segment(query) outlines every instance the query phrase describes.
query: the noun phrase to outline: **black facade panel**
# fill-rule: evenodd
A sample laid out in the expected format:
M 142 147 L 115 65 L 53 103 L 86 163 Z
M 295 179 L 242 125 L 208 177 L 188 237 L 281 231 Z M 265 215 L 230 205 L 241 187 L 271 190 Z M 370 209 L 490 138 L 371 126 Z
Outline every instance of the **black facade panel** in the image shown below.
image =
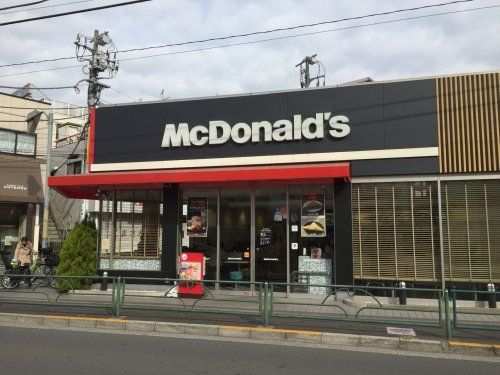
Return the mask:
M 438 145 L 437 133 L 437 116 L 435 80 L 432 79 L 383 84 L 384 106 L 385 148 L 408 148 L 415 147 L 415 144 L 424 145 L 429 147 Z
M 359 86 L 343 87 L 339 88 L 334 91 L 334 111 L 339 114 L 348 113 L 353 122 L 350 135 L 344 140 L 337 140 L 339 150 L 344 151 L 371 150 L 384 149 L 383 98 L 383 85 L 368 85 L 366 86 Z
M 334 212 L 335 218 L 334 265 L 335 284 L 340 285 L 353 285 L 354 281 L 353 262 L 352 237 L 352 221 L 351 217 L 352 213 L 351 204 L 351 184 L 341 179 L 335 179 L 334 184 Z
M 177 278 L 177 253 L 179 228 L 178 226 L 180 222 L 179 211 L 180 192 L 178 184 L 173 184 L 170 186 L 163 189 L 163 221 L 161 267 L 162 272 L 169 278 Z
M 401 175 L 429 174 L 439 174 L 438 157 L 424 157 L 422 158 L 383 159 L 373 160 L 357 160 L 351 162 L 351 176 L 354 177 L 368 176 Z
M 95 143 L 95 163 L 119 163 L 170 160 L 185 160 L 249 156 L 271 156 L 287 154 L 302 154 L 347 151 L 377 150 L 400 148 L 433 147 L 437 145 L 435 86 L 434 79 L 399 83 L 373 84 L 283 92 L 276 93 L 155 103 L 148 103 L 98 108 L 96 112 Z M 329 126 L 325 121 L 325 135 L 323 139 L 276 142 L 265 142 L 262 135 L 260 143 L 238 144 L 231 140 L 222 145 L 212 145 L 162 148 L 161 144 L 166 124 L 188 123 L 189 128 L 198 125 L 208 126 L 209 121 L 222 120 L 233 126 L 239 122 L 267 121 L 272 122 L 282 119 L 293 121 L 293 116 L 300 114 L 302 118 L 313 117 L 317 113 L 331 113 L 331 116 L 344 115 L 349 118 L 350 134 L 342 139 L 335 139 L 328 134 Z

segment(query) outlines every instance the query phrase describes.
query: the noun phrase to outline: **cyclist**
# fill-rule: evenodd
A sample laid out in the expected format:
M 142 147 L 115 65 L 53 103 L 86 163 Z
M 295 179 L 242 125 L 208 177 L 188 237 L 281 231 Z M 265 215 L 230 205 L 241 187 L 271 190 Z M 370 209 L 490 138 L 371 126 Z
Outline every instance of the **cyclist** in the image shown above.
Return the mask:
M 14 258 L 19 260 L 21 264 L 22 269 L 21 270 L 22 273 L 29 273 L 29 268 L 33 262 L 33 258 L 34 252 L 31 242 L 29 242 L 27 237 L 23 236 L 17 246 L 15 251 Z M 31 284 L 31 279 L 27 278 L 28 284 Z

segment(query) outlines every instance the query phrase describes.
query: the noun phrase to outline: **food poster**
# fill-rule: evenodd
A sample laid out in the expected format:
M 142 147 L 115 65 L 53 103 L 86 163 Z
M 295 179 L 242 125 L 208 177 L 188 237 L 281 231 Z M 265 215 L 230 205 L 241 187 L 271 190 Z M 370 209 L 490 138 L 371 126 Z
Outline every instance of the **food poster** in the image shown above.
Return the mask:
M 187 212 L 187 237 L 207 237 L 208 219 L 208 197 L 188 197 Z
M 324 194 L 303 194 L 301 202 L 301 237 L 326 237 L 325 195 Z
M 179 279 L 186 280 L 201 280 L 201 272 L 202 268 L 201 265 L 203 265 L 199 262 L 181 261 L 179 272 Z

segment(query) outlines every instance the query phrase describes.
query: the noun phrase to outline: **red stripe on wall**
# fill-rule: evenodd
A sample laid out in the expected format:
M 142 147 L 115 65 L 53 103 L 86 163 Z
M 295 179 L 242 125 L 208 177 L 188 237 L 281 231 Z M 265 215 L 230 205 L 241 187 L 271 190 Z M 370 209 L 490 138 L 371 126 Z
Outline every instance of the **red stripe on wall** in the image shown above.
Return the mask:
M 99 190 L 112 190 L 141 189 L 159 187 L 166 183 L 217 183 L 221 185 L 237 182 L 274 182 L 285 183 L 289 181 L 311 180 L 337 178 L 350 178 L 350 163 L 332 163 L 301 165 L 267 166 L 232 168 L 215 168 L 168 170 L 149 172 L 103 173 L 97 173 L 82 175 L 54 176 L 49 178 L 49 186 L 57 190 L 64 195 L 74 198 L 87 198 Z
M 95 122 L 96 112 L 95 108 L 90 108 L 90 116 L 89 131 L 88 152 L 88 172 L 90 172 L 91 168 L 91 166 L 94 162 L 94 150 L 95 128 Z

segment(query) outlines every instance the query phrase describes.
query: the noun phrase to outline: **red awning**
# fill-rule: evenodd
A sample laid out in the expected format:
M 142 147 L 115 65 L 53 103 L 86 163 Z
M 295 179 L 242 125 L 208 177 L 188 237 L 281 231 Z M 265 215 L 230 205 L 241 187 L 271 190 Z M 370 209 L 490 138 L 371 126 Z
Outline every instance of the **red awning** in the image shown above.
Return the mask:
M 194 184 L 204 185 L 211 184 L 224 185 L 224 184 L 249 182 L 260 183 L 271 183 L 279 181 L 283 183 L 291 182 L 298 183 L 308 180 L 322 180 L 334 178 L 350 178 L 350 163 L 334 163 L 299 165 L 217 168 L 169 170 L 142 172 L 108 173 L 95 173 L 80 175 L 56 176 L 50 177 L 48 182 L 49 186 L 69 198 L 95 199 L 98 190 L 106 191 L 111 190 L 154 189 L 169 183 Z

